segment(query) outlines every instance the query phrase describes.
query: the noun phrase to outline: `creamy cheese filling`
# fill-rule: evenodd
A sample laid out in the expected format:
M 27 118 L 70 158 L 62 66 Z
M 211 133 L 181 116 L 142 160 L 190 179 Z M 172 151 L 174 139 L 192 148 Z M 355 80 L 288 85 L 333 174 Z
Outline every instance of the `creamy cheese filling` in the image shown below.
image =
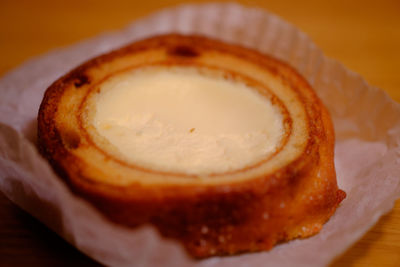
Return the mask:
M 273 105 L 269 99 L 243 83 L 214 75 L 205 75 L 194 68 L 175 67 L 171 68 L 149 67 L 116 75 L 101 84 L 100 91 L 95 97 L 95 111 L 92 117 L 92 123 L 99 135 L 106 139 L 115 149 L 120 157 L 133 164 L 156 170 L 192 174 L 207 174 L 238 170 L 261 160 L 275 151 L 283 136 L 283 117 L 278 107 Z

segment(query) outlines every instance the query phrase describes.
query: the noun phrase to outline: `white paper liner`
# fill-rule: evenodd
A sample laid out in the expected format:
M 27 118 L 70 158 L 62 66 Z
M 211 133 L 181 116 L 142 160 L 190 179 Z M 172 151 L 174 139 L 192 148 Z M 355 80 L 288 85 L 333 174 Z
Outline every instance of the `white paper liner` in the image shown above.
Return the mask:
M 115 266 L 324 266 L 342 253 L 364 234 L 382 215 L 391 209 L 395 200 L 400 197 L 400 105 L 391 100 L 383 91 L 368 85 L 362 77 L 350 71 L 334 60 L 325 57 L 305 34 L 273 14 L 254 8 L 246 8 L 237 4 L 220 4 L 186 5 L 164 10 L 134 23 L 120 32 L 106 34 L 69 47 L 57 50 L 30 61 L 0 79 L 0 190 L 14 202 L 46 224 L 87 255 L 104 264 Z M 37 111 L 45 90 L 54 80 L 87 59 L 144 37 L 167 32 L 195 33 L 253 48 L 272 55 L 292 65 L 309 81 L 330 111 L 334 121 L 337 139 L 335 159 L 339 186 L 347 192 L 347 197 L 319 234 L 305 240 L 296 240 L 279 245 L 270 251 L 196 261 L 188 257 L 179 244 L 161 238 L 150 225 L 139 229 L 127 229 L 113 224 L 103 218 L 101 214 L 85 201 L 71 194 L 65 184 L 58 179 L 46 161 L 39 155 L 35 146 Z

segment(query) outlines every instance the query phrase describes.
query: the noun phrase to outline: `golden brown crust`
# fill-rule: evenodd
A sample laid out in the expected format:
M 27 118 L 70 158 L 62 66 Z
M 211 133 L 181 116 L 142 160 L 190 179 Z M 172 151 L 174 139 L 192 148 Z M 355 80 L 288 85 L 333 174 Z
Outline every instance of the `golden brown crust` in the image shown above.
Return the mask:
M 62 77 L 47 89 L 38 115 L 38 136 L 40 150 L 60 176 L 66 181 L 73 191 L 89 201 L 113 221 L 131 227 L 149 223 L 155 226 L 165 236 L 180 240 L 193 257 L 204 257 L 270 249 L 278 242 L 300 237 L 306 237 L 317 233 L 333 213 L 345 196 L 344 192 L 337 188 L 335 171 L 333 162 L 334 136 L 333 127 L 327 111 L 305 80 L 291 68 L 282 62 L 254 51 L 197 36 L 166 35 L 143 40 L 89 61 Z M 226 55 L 249 64 L 254 68 L 261 69 L 292 91 L 303 108 L 306 116 L 308 134 L 302 150 L 293 160 L 272 172 L 261 172 L 270 158 L 238 171 L 209 175 L 204 183 L 196 183 L 196 175 L 161 172 L 127 164 L 101 150 L 91 138 L 82 119 L 82 106 L 89 94 L 97 89 L 96 85 L 116 72 L 151 64 L 205 66 L 219 68 L 210 63 Z M 223 62 L 226 75 L 241 76 L 240 67 L 230 68 L 229 64 Z M 106 178 L 124 179 L 124 175 L 135 176 L 135 182 L 113 183 Z M 291 124 L 294 117 L 287 113 L 285 121 L 287 140 L 291 135 Z M 146 184 L 139 180 L 154 177 L 173 182 Z M 246 81 L 256 87 L 263 82 L 246 73 Z M 281 98 L 260 89 L 274 101 L 280 104 Z M 274 156 L 285 149 L 286 141 Z M 189 179 L 187 183 L 181 184 L 179 179 Z M 114 178 L 112 170 L 120 172 Z M 66 114 L 70 107 L 73 116 Z M 83 154 L 94 159 L 89 160 Z

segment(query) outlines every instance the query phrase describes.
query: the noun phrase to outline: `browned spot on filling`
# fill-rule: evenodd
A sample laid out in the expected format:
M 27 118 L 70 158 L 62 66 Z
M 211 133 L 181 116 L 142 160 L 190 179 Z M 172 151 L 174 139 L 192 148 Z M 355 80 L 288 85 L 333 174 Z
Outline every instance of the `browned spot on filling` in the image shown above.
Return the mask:
M 199 56 L 199 52 L 194 49 L 194 48 L 187 46 L 176 46 L 174 47 L 168 51 L 168 55 L 169 54 L 173 56 L 185 57 L 190 58 Z
M 62 133 L 63 140 L 66 146 L 70 149 L 75 149 L 79 147 L 80 143 L 80 137 L 76 132 L 69 130 L 67 130 Z
M 75 78 L 75 80 L 74 84 L 76 88 L 79 88 L 86 84 L 89 84 L 90 83 L 89 78 L 85 75 L 82 74 Z
M 188 131 L 191 133 L 193 133 L 195 129 L 196 128 L 192 128 Z

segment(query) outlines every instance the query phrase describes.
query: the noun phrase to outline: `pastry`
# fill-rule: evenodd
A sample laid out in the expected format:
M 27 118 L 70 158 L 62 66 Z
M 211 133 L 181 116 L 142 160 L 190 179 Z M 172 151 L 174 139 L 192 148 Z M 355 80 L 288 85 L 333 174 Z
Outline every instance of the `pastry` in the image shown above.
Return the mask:
M 150 224 L 156 227 L 163 236 L 179 240 L 191 255 L 199 258 L 271 249 L 278 242 L 307 237 L 318 233 L 345 197 L 345 193 L 337 187 L 334 163 L 334 132 L 329 114 L 308 83 L 292 68 L 279 60 L 246 48 L 202 37 L 171 34 L 142 40 L 88 61 L 54 82 L 46 91 L 38 116 L 38 138 L 40 151 L 73 192 L 89 201 L 110 220 L 128 227 Z

